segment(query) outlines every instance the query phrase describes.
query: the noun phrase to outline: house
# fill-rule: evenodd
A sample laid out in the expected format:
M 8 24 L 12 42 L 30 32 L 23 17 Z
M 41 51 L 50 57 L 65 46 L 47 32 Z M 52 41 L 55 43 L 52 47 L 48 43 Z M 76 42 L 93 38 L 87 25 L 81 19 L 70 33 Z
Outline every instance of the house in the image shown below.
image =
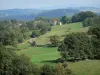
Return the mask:
M 54 18 L 50 20 L 51 25 L 62 25 L 62 24 L 58 18 Z

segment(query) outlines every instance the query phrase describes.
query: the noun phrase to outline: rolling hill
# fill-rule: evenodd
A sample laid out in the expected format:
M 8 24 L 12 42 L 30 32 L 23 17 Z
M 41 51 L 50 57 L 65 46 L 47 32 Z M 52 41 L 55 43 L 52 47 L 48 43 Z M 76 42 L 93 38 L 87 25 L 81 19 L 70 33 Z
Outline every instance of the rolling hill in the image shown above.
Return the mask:
M 75 15 L 73 14 L 77 13 L 81 11 L 74 9 L 56 9 L 54 10 L 46 11 L 38 14 L 37 16 L 46 17 L 50 18 L 57 17 L 66 16 L 64 15 L 70 16 Z
M 14 19 L 27 21 L 28 20 L 32 20 L 36 18 L 34 17 L 43 17 L 52 18 L 59 17 L 67 15 L 67 16 L 71 16 L 79 12 L 84 11 L 92 11 L 98 14 L 100 14 L 100 9 L 99 8 L 91 7 L 79 7 L 73 8 L 75 7 L 68 7 L 70 8 L 62 9 L 64 8 L 60 9 L 51 9 L 47 10 L 33 9 L 14 9 L 0 10 L 0 20 L 5 20 Z
M 45 17 L 49 18 L 60 17 L 66 15 L 71 16 L 76 13 L 81 12 L 79 10 L 73 9 L 59 9 L 49 10 L 45 10 L 31 9 L 10 9 L 6 10 L 0 10 L 0 20 L 6 20 L 11 19 L 24 20 L 31 20 L 35 18 L 36 17 Z

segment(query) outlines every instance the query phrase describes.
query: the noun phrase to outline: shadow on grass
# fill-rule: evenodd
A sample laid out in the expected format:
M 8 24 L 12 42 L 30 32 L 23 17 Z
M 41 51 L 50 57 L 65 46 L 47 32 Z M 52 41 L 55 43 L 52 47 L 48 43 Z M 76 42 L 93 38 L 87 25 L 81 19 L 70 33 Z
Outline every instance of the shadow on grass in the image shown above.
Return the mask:
M 60 61 L 54 60 L 49 60 L 45 61 L 40 62 L 42 63 L 62 63 Z
M 72 63 L 81 61 L 83 60 L 71 60 L 73 59 L 67 60 L 61 60 L 57 59 L 59 60 L 50 60 L 40 62 L 42 63 L 59 63 L 68 62 L 72 62 Z

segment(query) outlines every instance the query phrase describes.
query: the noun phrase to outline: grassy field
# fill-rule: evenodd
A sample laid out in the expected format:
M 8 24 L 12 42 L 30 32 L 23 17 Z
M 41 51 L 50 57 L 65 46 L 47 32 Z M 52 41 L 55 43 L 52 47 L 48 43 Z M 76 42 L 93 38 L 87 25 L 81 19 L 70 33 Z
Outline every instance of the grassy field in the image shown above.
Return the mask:
M 44 47 L 32 47 L 28 44 L 28 40 L 23 43 L 18 45 L 18 48 L 21 50 L 16 52 L 19 54 L 24 54 L 29 57 L 30 57 L 31 61 L 34 63 L 36 63 L 40 65 L 46 63 L 48 63 L 52 65 L 53 64 L 54 64 L 56 63 L 51 61 L 58 59 L 59 57 L 60 59 L 60 53 L 58 52 L 56 47 L 54 48 L 52 48 L 48 47 L 50 48 Z M 41 37 L 36 38 L 36 39 L 35 41 L 39 44 L 47 44 L 49 41 L 49 36 L 56 35 L 60 36 L 62 38 L 63 35 L 66 35 L 73 32 L 85 32 L 89 29 L 87 28 L 83 28 L 82 24 L 80 23 L 74 23 L 72 24 L 65 25 L 59 26 L 53 26 L 51 31 L 45 34 L 40 36 Z M 100 60 L 88 60 L 84 61 L 82 61 L 71 63 L 72 62 L 67 63 L 69 64 L 69 66 L 75 75 L 100 75 Z M 68 33 L 67 31 L 69 27 L 71 29 Z
M 45 48 L 39 47 L 34 47 L 36 48 L 32 47 L 28 47 L 30 48 L 26 49 L 16 52 L 20 54 L 24 54 L 29 57 L 30 57 L 31 61 L 34 63 L 39 64 L 37 65 L 42 65 L 46 63 L 53 65 L 57 63 L 51 61 L 58 59 L 59 57 L 60 59 L 60 55 L 58 51 L 57 52 L 57 48 L 47 48 L 43 47 Z M 70 69 L 72 70 L 75 75 L 100 75 L 100 60 L 87 60 L 85 61 L 73 62 L 69 62 L 68 64 Z
M 73 63 L 69 63 L 69 67 L 70 67 L 74 74 L 79 75 L 100 75 L 100 60 L 88 60 L 84 61 L 81 61 Z
M 32 62 L 37 63 L 41 63 L 46 61 L 55 60 L 60 57 L 60 55 L 58 51 L 57 52 L 57 48 L 53 48 L 39 47 L 28 47 L 30 48 L 26 49 L 16 52 L 19 54 L 24 54 L 29 57 L 31 58 Z

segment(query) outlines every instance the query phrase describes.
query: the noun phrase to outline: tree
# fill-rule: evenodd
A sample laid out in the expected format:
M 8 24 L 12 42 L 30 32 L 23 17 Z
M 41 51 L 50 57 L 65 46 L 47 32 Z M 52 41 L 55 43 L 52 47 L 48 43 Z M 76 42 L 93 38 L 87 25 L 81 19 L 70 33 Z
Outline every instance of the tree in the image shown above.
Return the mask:
M 68 59 L 70 58 L 75 59 L 82 59 L 87 57 L 88 59 L 88 57 L 91 53 L 90 45 L 90 41 L 88 35 L 85 33 L 71 33 L 73 34 L 68 34 L 61 45 L 58 47 L 58 50 L 61 54 L 63 58 Z
M 34 38 L 40 36 L 40 34 L 41 34 L 39 30 L 34 30 L 31 35 L 31 38 Z
M 41 71 L 41 75 L 55 75 L 55 68 L 54 67 L 47 64 L 46 64 L 42 66 Z
M 52 47 L 54 47 L 58 46 L 59 42 L 59 37 L 55 35 L 54 36 L 50 36 L 50 42 Z
M 51 30 L 51 27 L 49 23 L 44 21 L 41 21 L 41 22 L 37 24 L 37 29 L 39 29 L 41 34 L 41 35 L 46 33 L 46 32 Z
M 89 29 L 88 34 L 94 36 L 98 39 L 100 39 L 100 26 L 91 26 Z
M 87 18 L 83 21 L 83 25 L 84 27 L 93 26 L 100 26 L 100 16 L 98 16 L 91 18 Z
M 89 28 L 88 34 L 91 35 L 91 39 L 92 49 L 94 59 L 100 59 L 100 26 L 93 26 Z
M 66 63 L 60 63 L 55 66 L 51 66 L 47 64 L 43 65 L 41 69 L 41 75 L 72 75 L 72 71 L 68 68 L 68 64 Z
M 28 36 L 27 31 L 28 33 L 28 31 L 27 27 L 25 27 L 21 26 L 23 27 L 19 26 L 19 21 L 15 20 L 3 20 L 5 21 L 0 21 L 0 33 L 1 37 L 0 35 L 0 41 L 2 44 L 8 46 L 6 45 L 10 45 L 14 46 L 18 43 L 22 43 L 24 39 L 26 39 Z
M 1 43 L 0 45 L 0 75 L 13 75 L 12 71 L 13 71 L 12 65 L 12 61 L 14 57 L 12 57 L 13 52 L 12 54 L 11 51 L 7 50 Z
M 30 30 L 36 29 L 36 25 L 34 21 L 28 21 L 27 20 L 26 25 Z
M 63 64 L 60 63 L 56 65 L 56 74 L 54 75 L 72 75 L 72 72 L 68 67 L 66 63 L 61 63 Z
M 38 67 L 31 62 L 29 58 L 24 55 L 18 56 L 19 55 L 15 55 L 17 54 L 11 50 L 9 50 L 4 46 L 1 44 L 0 45 L 0 75 L 40 75 L 40 71 Z
M 66 16 L 62 16 L 61 19 L 60 19 L 63 24 L 69 23 L 68 24 L 72 21 L 71 20 L 70 18 Z
M 31 46 L 35 47 L 36 46 L 36 42 L 34 40 L 31 44 L 30 42 Z
M 22 34 L 24 39 L 27 39 L 29 37 L 27 33 L 29 32 L 29 29 L 26 27 L 20 27 L 21 31 Z
M 33 66 L 29 58 L 23 55 L 20 56 L 18 56 L 12 61 L 13 67 L 13 75 L 29 75 L 33 74 L 34 75 L 33 70 L 35 68 L 34 64 Z M 38 69 L 34 70 L 37 72 L 36 70 Z
M 96 14 L 90 11 L 85 11 L 87 12 L 81 12 L 76 14 L 72 16 L 72 22 L 81 22 L 85 20 L 87 18 L 91 18 L 97 16 Z

